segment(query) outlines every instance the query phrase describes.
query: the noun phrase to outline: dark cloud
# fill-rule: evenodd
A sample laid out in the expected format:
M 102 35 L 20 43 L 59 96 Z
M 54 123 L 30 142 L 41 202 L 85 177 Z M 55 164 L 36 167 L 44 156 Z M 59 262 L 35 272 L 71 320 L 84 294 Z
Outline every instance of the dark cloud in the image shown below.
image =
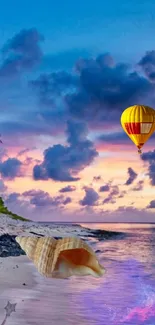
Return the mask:
M 37 79 L 30 81 L 28 91 L 26 86 L 26 97 L 28 102 L 30 101 L 34 108 L 31 112 L 22 114 L 22 121 L 18 120 L 14 121 L 4 121 L 1 125 L 1 130 L 9 136 L 11 134 L 17 135 L 34 134 L 54 134 L 62 133 L 65 128 L 67 120 L 73 117 L 83 120 L 89 121 L 89 125 L 92 129 L 99 125 L 103 127 L 106 123 L 111 124 L 116 122 L 124 108 L 137 102 L 142 101 L 147 104 L 151 103 L 154 90 L 152 83 L 148 79 L 143 77 L 124 63 L 116 64 L 110 54 L 104 53 L 93 59 L 81 59 L 75 65 L 74 71 L 68 72 L 63 70 L 50 73 L 42 73 Z M 31 29 L 22 31 L 11 39 L 4 48 L 4 59 L 0 71 L 2 73 L 9 76 L 33 67 L 41 59 L 42 55 L 40 47 L 40 43 L 43 39 L 36 29 Z M 102 141 L 114 141 L 121 142 L 130 141 L 126 135 L 122 131 L 122 134 L 115 134 L 113 140 L 104 135 L 101 138 Z M 14 95 L 8 87 L 5 106 L 8 102 L 8 98 L 13 98 L 17 97 L 16 90 Z M 20 109 L 23 105 L 19 103 Z M 9 104 L 12 110 L 12 104 Z
M 103 200 L 103 204 L 112 203 L 113 205 L 116 201 L 116 197 L 118 197 L 120 193 L 119 192 L 119 187 L 117 185 L 113 185 L 112 187 L 111 185 L 111 189 L 109 195 Z
M 144 161 L 145 161 L 149 163 L 148 172 L 148 173 L 151 183 L 152 186 L 155 186 L 155 150 L 147 152 L 146 152 L 141 155 L 141 159 Z
M 67 132 L 66 130 L 67 136 L 68 146 L 61 145 L 59 144 L 49 148 L 44 151 L 44 160 L 41 165 L 36 165 L 33 170 L 33 176 L 36 181 L 40 179 L 45 180 L 52 179 L 58 181 L 76 181 L 81 178 L 77 177 L 78 173 L 86 167 L 90 165 L 98 154 L 91 141 L 87 139 L 88 131 L 85 124 L 81 122 L 69 121 L 67 124 Z
M 127 185 L 127 186 L 132 184 L 137 177 L 137 173 L 130 167 L 129 166 L 128 171 L 129 177 L 126 182 L 125 185 Z
M 122 132 L 111 132 L 107 134 L 103 134 L 98 137 L 97 139 L 101 142 L 112 143 L 116 143 L 123 144 L 130 140 L 125 133 L 126 132 L 120 131 Z
M 142 190 L 144 185 L 144 181 L 142 180 L 140 180 L 133 189 L 133 191 L 141 191 Z
M 64 198 L 63 205 L 66 205 L 72 202 L 72 199 L 70 197 L 67 197 L 65 200 Z
M 20 170 L 22 165 L 21 161 L 16 158 L 9 158 L 3 162 L 0 163 L 0 172 L 3 178 L 14 179 L 16 177 L 22 175 L 20 174 L 21 170 Z
M 116 119 L 125 108 L 140 100 L 146 103 L 146 99 L 152 89 L 152 85 L 148 80 L 141 76 L 136 72 L 129 69 L 128 65 L 122 63 L 118 64 L 112 64 L 113 60 L 111 56 L 106 55 L 106 61 L 104 55 L 99 55 L 96 59 L 80 60 L 76 65 L 80 80 L 80 85 L 79 90 L 72 94 L 66 95 L 66 102 L 69 108 L 70 113 L 79 118 L 85 118 L 89 120 L 93 118 L 98 118 L 103 121 L 107 120 L 110 121 Z
M 155 50 L 151 50 L 153 51 L 147 51 L 145 55 L 143 56 L 139 62 L 139 65 L 142 69 L 145 74 L 151 81 L 155 81 Z
M 113 197 L 114 196 L 109 195 L 108 197 L 103 200 L 103 204 L 108 204 L 109 203 L 113 204 L 117 202 L 116 201 Z
M 28 190 L 30 191 L 26 191 L 21 195 L 24 197 L 29 197 L 30 199 L 30 203 L 35 206 L 38 207 L 48 206 L 52 207 L 57 207 L 63 204 L 65 205 L 69 203 L 68 198 L 63 199 L 65 198 L 62 195 L 54 197 L 51 197 L 48 192 L 45 192 L 41 190 Z M 66 199 L 67 199 L 67 203 L 66 204 Z
M 154 209 L 155 209 L 155 200 L 151 200 L 153 201 L 150 201 L 149 206 L 148 204 L 147 208 Z
M 30 86 L 36 91 L 39 96 L 39 98 L 40 102 L 44 105 L 49 105 L 53 106 L 55 103 L 55 99 L 63 95 L 65 91 L 72 92 L 73 89 L 77 87 L 79 83 L 78 80 L 77 76 L 71 74 L 65 71 L 57 71 L 59 72 L 55 72 L 48 74 L 43 74 L 39 76 L 39 78 L 30 82 Z
M 99 197 L 98 193 L 92 188 L 88 187 L 84 187 L 85 193 L 85 195 L 83 199 L 81 201 L 80 199 L 80 203 L 79 201 L 80 205 L 85 206 L 93 206 L 97 205 L 97 200 L 98 202 Z
M 99 192 L 106 192 L 110 190 L 110 186 L 111 185 L 108 184 L 104 185 L 99 188 Z
M 30 29 L 23 29 L 5 44 L 2 50 L 3 60 L 3 61 L 0 67 L 0 76 L 4 76 L 11 77 L 25 71 L 30 70 L 34 67 L 41 61 L 42 57 L 42 52 L 40 46 L 40 42 L 44 40 L 43 36 L 34 28 Z
M 69 185 L 59 190 L 60 193 L 71 192 L 76 190 L 76 187 L 74 186 Z
M 124 108 L 142 100 L 144 104 L 149 104 L 149 100 L 152 100 L 150 95 L 153 88 L 152 83 L 147 79 L 143 77 L 135 71 L 131 71 L 130 67 L 124 63 L 116 64 L 110 54 L 106 53 L 107 54 L 101 54 L 97 57 L 93 59 L 82 59 L 76 62 L 74 72 L 70 73 L 62 71 L 41 74 L 36 80 L 32 80 L 30 83 L 31 88 L 36 96 L 38 101 L 43 109 L 40 109 L 40 115 L 42 119 L 48 123 L 50 122 L 52 128 L 53 122 L 61 125 L 60 130 L 62 129 L 64 124 L 68 118 L 73 117 L 80 119 L 89 121 L 89 125 L 93 126 L 96 124 L 103 125 L 107 123 L 112 123 L 117 120 Z M 120 134 L 118 131 L 117 138 L 118 142 L 121 136 L 122 142 L 126 141 L 127 137 L 124 133 Z M 100 140 L 106 141 L 103 136 Z

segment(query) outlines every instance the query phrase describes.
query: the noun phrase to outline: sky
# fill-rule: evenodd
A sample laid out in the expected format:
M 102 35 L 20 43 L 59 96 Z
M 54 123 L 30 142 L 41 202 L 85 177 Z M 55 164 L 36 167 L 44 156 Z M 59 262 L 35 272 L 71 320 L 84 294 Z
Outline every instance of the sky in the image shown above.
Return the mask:
M 0 146 L 0 193 L 9 209 L 16 213 L 33 220 L 42 221 L 107 222 L 155 222 L 154 214 L 155 210 L 155 134 L 145 144 L 142 156 L 137 155 L 137 149 L 121 128 L 120 117 L 124 109 L 134 104 L 144 104 L 155 108 L 155 4 L 154 0 L 140 1 L 127 0 L 121 1 L 93 1 L 89 0 L 75 2 L 58 0 L 54 3 L 46 1 L 2 1 L 0 15 L 0 131 L 3 142 Z

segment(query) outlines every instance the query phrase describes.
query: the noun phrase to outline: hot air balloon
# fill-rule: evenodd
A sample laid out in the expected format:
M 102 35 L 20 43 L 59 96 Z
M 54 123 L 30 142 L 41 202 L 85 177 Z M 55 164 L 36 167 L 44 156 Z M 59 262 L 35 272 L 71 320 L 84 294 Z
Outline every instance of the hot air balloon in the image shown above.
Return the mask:
M 138 153 L 140 154 L 142 153 L 141 149 L 142 147 L 150 137 L 153 133 L 155 130 L 155 110 L 152 108 L 148 106 L 139 105 L 135 105 L 125 109 L 121 116 L 121 123 L 122 127 L 129 137 L 137 147 L 138 149 Z

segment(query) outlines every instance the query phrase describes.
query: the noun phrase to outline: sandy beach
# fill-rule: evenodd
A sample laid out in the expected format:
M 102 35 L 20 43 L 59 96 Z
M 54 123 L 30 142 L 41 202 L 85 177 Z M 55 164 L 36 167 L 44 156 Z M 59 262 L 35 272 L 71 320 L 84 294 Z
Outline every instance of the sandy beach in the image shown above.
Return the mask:
M 21 304 L 28 298 L 33 297 L 33 289 L 37 284 L 36 280 L 34 275 L 35 269 L 33 265 L 26 256 L 21 256 L 17 257 L 12 257 L 0 258 L 0 325 L 5 317 L 5 312 L 4 308 L 9 300 L 11 304 L 12 303 L 17 303 L 16 310 L 18 314 Z M 13 319 L 16 318 L 15 313 L 12 313 L 8 319 L 6 323 L 14 325 L 17 324 L 17 321 Z
M 5 325 L 34 325 L 53 324 L 64 325 L 73 324 L 75 319 L 77 323 L 81 323 L 81 319 L 80 312 L 75 315 L 73 309 L 79 307 L 76 303 L 76 298 L 80 295 L 81 291 L 90 286 L 90 278 L 81 279 L 73 277 L 74 278 L 66 279 L 51 279 L 43 277 L 38 273 L 32 263 L 28 260 L 26 256 L 14 257 L 4 258 L 0 260 L 1 264 L 0 283 L 0 325 L 2 324 L 5 316 L 5 312 L 4 308 L 7 304 L 8 300 L 12 304 L 16 304 L 16 312 L 12 312 L 11 316 L 7 318 Z M 95 279 L 96 285 L 101 280 Z M 24 282 L 27 285 L 23 285 Z M 18 268 L 15 266 L 18 265 Z
M 90 277 L 86 277 L 82 278 L 74 277 L 67 279 L 57 279 L 45 278 L 38 273 L 33 263 L 24 255 L 20 256 L 22 252 L 15 240 L 15 236 L 48 236 L 58 238 L 73 236 L 82 238 L 91 244 L 94 250 L 100 251 L 96 245 L 97 241 L 99 246 L 101 238 L 103 242 L 107 238 L 113 237 L 115 233 L 102 230 L 97 231 L 96 233 L 92 230 L 87 228 L 83 228 L 79 225 L 75 225 L 69 224 L 65 225 L 59 224 L 53 224 L 49 225 L 45 224 L 30 222 L 23 222 L 9 218 L 8 216 L 0 215 L 0 302 L 0 325 L 42 325 L 46 324 L 55 325 L 63 325 L 76 324 L 85 325 L 85 322 L 81 323 L 82 315 L 81 303 L 77 302 L 76 299 L 81 299 L 83 291 L 94 287 L 100 285 L 103 280 Z M 10 305 L 16 304 L 15 308 L 16 312 L 11 312 L 11 315 L 5 319 L 6 312 L 5 308 L 9 300 Z

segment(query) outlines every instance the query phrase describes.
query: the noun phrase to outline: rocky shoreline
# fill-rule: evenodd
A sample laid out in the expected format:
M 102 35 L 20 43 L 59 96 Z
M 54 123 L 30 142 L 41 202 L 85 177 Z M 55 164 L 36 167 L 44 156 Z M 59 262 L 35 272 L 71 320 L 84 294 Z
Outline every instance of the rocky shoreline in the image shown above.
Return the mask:
M 43 237 L 41 236 L 53 237 L 56 239 L 60 239 L 64 237 L 80 237 L 81 239 L 89 241 L 93 238 L 100 241 L 107 240 L 111 240 L 124 238 L 124 234 L 120 232 L 107 231 L 103 230 L 93 230 L 89 228 L 82 227 L 81 225 L 75 224 L 59 224 L 54 223 L 46 224 L 48 223 L 30 222 L 26 222 L 18 220 L 12 219 L 6 215 L 0 214 L 0 257 L 16 256 L 25 255 L 25 254 L 15 240 L 15 236 L 32 236 Z
M 15 256 L 25 255 L 25 252 L 24 252 L 16 241 L 15 239 L 16 235 L 15 235 L 4 234 L 0 236 L 0 257 L 4 257 Z M 83 241 L 84 240 L 91 238 L 96 238 L 99 240 L 107 240 L 119 238 L 122 238 L 122 234 L 113 232 L 108 232 L 97 230 L 96 231 L 92 231 L 90 235 L 83 237 Z M 33 235 L 39 237 L 45 235 L 38 234 L 34 232 L 30 232 L 30 235 Z M 53 237 L 56 239 L 60 239 L 63 237 Z

